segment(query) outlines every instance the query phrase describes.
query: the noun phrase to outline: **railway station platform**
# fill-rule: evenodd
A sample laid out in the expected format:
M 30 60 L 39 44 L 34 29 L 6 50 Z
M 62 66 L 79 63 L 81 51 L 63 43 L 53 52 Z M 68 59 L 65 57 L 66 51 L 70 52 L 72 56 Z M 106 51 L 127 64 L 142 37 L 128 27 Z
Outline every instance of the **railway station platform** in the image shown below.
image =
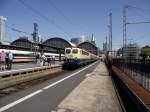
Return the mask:
M 0 73 L 0 89 L 8 88 L 15 85 L 25 82 L 29 81 L 43 77 L 44 77 L 50 74 L 51 73 L 53 73 L 61 71 L 61 63 L 59 62 L 55 63 L 54 63 L 49 66 L 46 63 L 45 66 L 40 66 L 34 63 L 23 63 L 13 64 L 12 70 L 5 70 L 1 72 Z
M 38 65 L 35 63 L 14 63 L 16 64 L 12 64 L 12 69 L 11 70 L 7 70 L 1 71 L 0 72 L 1 73 L 8 71 L 15 70 L 26 69 L 31 68 L 40 67 L 40 65 Z M 52 66 L 57 66 L 62 64 L 63 63 L 57 61 L 53 64 L 50 65 Z M 44 65 L 47 66 L 47 63 Z M 42 67 L 42 66 L 41 65 L 41 67 Z
M 67 97 L 59 104 L 55 110 L 51 111 L 52 112 L 122 112 L 122 109 L 118 99 L 118 97 L 115 90 L 114 85 L 111 78 L 108 73 L 108 71 L 104 63 L 102 62 L 101 61 L 97 67 L 96 67 L 94 71 L 86 75 L 86 77 Z

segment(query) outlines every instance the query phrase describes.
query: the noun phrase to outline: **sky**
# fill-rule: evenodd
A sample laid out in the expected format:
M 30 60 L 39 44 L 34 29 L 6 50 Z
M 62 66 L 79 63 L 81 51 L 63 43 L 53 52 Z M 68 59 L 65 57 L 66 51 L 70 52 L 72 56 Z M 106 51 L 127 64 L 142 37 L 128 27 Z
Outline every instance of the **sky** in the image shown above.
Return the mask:
M 27 35 L 31 38 L 31 34 L 33 31 L 33 23 L 36 22 L 38 26 L 39 33 L 44 40 L 53 37 L 60 37 L 70 41 L 71 38 L 78 37 L 83 35 L 87 36 L 91 36 L 93 32 L 96 39 L 96 45 L 102 49 L 102 43 L 106 41 L 105 37 L 108 36 L 109 13 L 112 12 L 112 31 L 113 45 L 113 49 L 121 48 L 123 41 L 122 43 L 123 17 L 122 11 L 124 5 L 129 5 L 127 12 L 127 22 L 137 22 L 150 21 L 150 0 L 0 0 L 0 15 L 7 18 L 6 25 L 6 34 L 5 41 L 12 41 L 25 34 L 13 31 L 8 27 L 12 27 L 28 33 Z M 127 42 L 138 42 L 139 46 L 150 45 L 150 22 L 149 24 L 145 24 L 127 25 Z

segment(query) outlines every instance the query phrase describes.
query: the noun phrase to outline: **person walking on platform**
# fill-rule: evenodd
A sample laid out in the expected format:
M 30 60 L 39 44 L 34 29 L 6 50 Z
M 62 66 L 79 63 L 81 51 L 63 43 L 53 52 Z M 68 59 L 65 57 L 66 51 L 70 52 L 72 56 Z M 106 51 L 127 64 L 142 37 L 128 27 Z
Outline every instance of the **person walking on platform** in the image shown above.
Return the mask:
M 1 70 L 5 70 L 5 61 L 6 55 L 4 51 L 2 51 L 0 56 L 1 60 Z
M 10 51 L 9 50 L 8 57 L 8 69 L 11 70 L 12 68 L 13 56 L 12 52 Z

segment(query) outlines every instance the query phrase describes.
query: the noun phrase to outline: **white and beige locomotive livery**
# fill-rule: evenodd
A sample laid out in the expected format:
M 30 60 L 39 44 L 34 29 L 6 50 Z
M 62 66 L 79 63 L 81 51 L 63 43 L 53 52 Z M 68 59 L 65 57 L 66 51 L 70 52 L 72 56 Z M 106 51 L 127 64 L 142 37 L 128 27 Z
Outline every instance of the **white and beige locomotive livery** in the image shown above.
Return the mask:
M 76 68 L 80 66 L 85 65 L 92 62 L 96 61 L 98 58 L 99 57 L 95 55 L 90 53 L 91 52 L 88 52 L 85 50 L 78 48 L 74 48 L 75 47 L 71 48 L 66 48 L 65 51 L 65 57 L 63 67 L 63 69 Z

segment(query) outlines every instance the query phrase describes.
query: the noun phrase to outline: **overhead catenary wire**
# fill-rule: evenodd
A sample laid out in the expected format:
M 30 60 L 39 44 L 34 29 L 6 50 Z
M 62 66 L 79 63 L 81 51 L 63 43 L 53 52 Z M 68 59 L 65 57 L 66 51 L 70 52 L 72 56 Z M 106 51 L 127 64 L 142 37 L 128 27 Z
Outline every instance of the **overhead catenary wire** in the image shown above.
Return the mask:
M 48 0 L 49 4 L 47 5 L 49 5 L 55 9 L 66 21 L 67 22 L 72 26 L 72 28 L 76 29 L 76 30 L 80 29 L 80 27 L 75 25 L 73 22 L 74 21 L 70 21 L 72 20 L 62 12 L 64 11 L 61 11 L 59 7 L 57 7 L 57 6 L 52 0 Z M 84 29 L 88 28 L 86 27 L 88 26 L 85 27 L 84 25 L 83 28 Z
M 147 21 L 143 20 L 145 21 L 141 21 L 131 22 L 127 22 L 127 21 L 123 24 L 127 25 L 131 25 L 142 24 L 149 24 L 150 22 L 148 19 Z M 140 8 L 135 7 L 133 6 L 127 5 L 123 8 L 126 9 L 130 9 L 128 8 L 133 9 L 135 9 L 141 11 L 142 12 L 144 11 Z M 126 17 L 125 19 L 127 19 Z M 142 17 L 143 17 L 143 16 L 142 15 Z
M 28 4 L 26 3 L 22 0 L 16 0 L 23 5 L 25 7 L 30 10 L 44 20 L 48 22 L 49 22 L 58 29 L 62 31 L 65 35 L 69 36 L 69 33 L 65 31 L 62 27 L 57 24 L 52 20 L 51 20 L 46 16 L 44 15 L 40 12 Z
M 150 23 L 150 21 L 142 21 L 140 22 L 129 22 L 125 24 L 145 24 Z
M 68 17 L 55 5 L 52 0 L 48 0 L 50 6 L 51 6 L 64 18 L 67 22 L 73 26 L 74 26 Z
M 142 19 L 142 21 L 150 21 L 150 16 L 149 16 L 150 15 L 145 13 L 145 10 L 141 8 L 138 7 L 132 6 L 131 5 L 127 5 L 127 7 L 128 9 L 135 9 L 136 11 L 134 11 L 134 14 L 136 14 L 136 16 L 140 16 L 138 18 L 137 17 L 136 18 L 134 17 L 134 18 L 127 18 L 127 19 Z M 132 11 L 132 10 L 129 10 Z M 148 15 L 148 16 L 145 16 Z M 137 12 L 138 11 L 138 12 Z M 141 13 L 140 12 L 141 12 Z M 146 14 L 146 15 L 145 15 Z M 142 18 L 141 18 L 142 17 Z
M 16 28 L 14 28 L 8 25 L 5 26 L 10 29 L 19 33 L 23 33 L 27 35 L 32 35 L 30 33 L 20 30 Z

